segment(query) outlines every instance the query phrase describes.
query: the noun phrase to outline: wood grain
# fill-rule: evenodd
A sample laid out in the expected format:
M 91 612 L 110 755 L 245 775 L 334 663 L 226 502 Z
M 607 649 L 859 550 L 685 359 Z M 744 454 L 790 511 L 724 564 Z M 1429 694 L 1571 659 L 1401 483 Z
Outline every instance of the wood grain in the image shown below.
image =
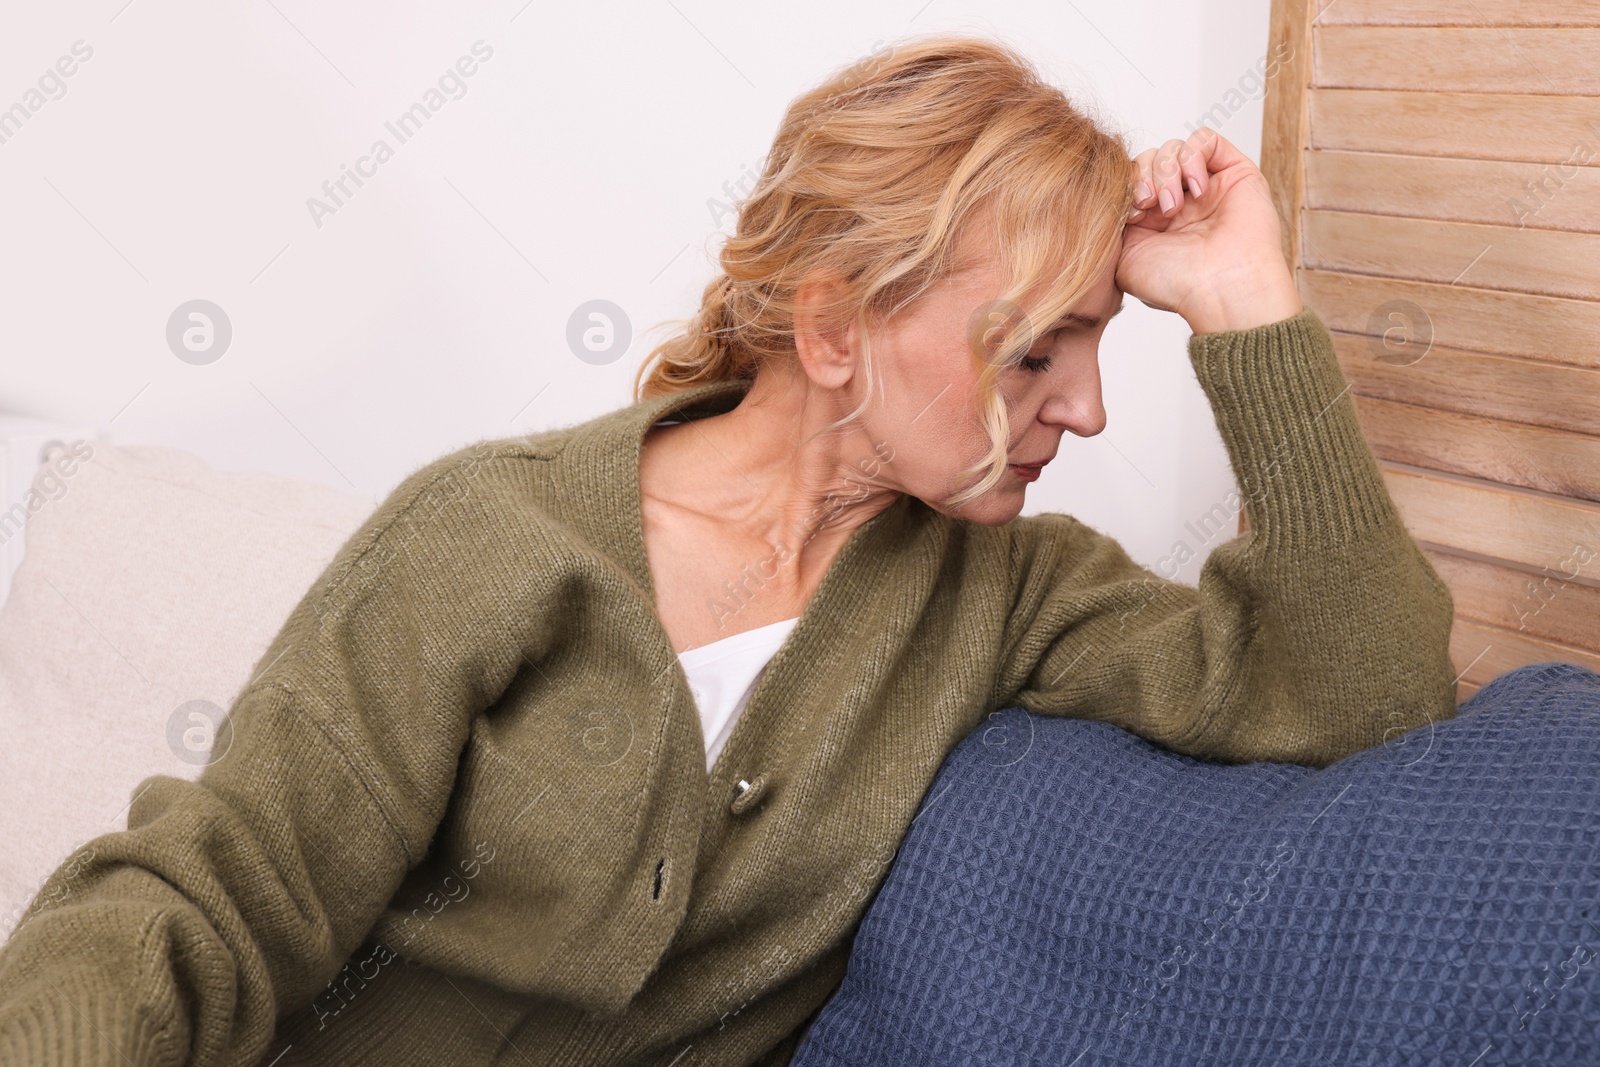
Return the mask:
M 1593 0 L 1474 0 L 1466 3 L 1462 0 L 1313 0 L 1316 25 L 1413 25 L 1532 26 L 1600 26 L 1600 6 Z
M 1301 146 L 1308 141 L 1309 121 L 1306 92 L 1311 70 L 1309 8 L 1304 2 L 1275 2 L 1270 11 L 1268 39 L 1273 62 L 1266 82 L 1260 167 L 1280 216 L 1285 260 L 1291 267 L 1299 262 L 1297 219 L 1304 196 L 1304 179 Z
M 1600 29 L 1460 26 L 1367 26 L 1319 24 L 1314 29 L 1312 85 L 1321 88 L 1391 89 L 1438 92 L 1579 95 L 1600 95 Z
M 1362 429 L 1377 456 L 1409 465 L 1470 476 L 1600 503 L 1600 438 L 1358 396 L 1353 398 Z
M 1600 370 L 1573 367 L 1525 359 L 1482 354 L 1435 344 L 1415 363 L 1408 354 L 1395 359 L 1382 343 L 1369 336 L 1331 331 L 1335 354 L 1354 394 L 1483 417 L 1600 436 Z
M 1600 654 L 1533 638 L 1501 628 L 1489 626 L 1465 619 L 1458 619 L 1452 631 L 1450 643 L 1451 658 L 1464 681 L 1480 686 L 1508 671 L 1531 663 L 1551 661 L 1574 663 L 1600 673 Z
M 1340 270 L 1421 281 L 1600 301 L 1600 234 L 1581 233 L 1336 211 L 1313 210 L 1304 213 L 1303 265 L 1313 269 Z
M 1457 615 L 1527 636 L 1593 651 L 1600 651 L 1600 584 L 1574 575 L 1586 553 L 1577 545 L 1564 561 L 1539 569 L 1473 555 L 1426 542 L 1418 542 L 1426 557 L 1452 592 Z M 1587 546 L 1600 553 L 1600 544 Z
M 1306 152 L 1305 206 L 1309 208 L 1546 229 L 1600 233 L 1600 146 L 1592 158 L 1569 165 L 1409 155 L 1385 152 L 1315 151 Z
M 1587 367 L 1600 368 L 1600 302 L 1397 279 L 1375 277 L 1353 273 L 1302 269 L 1296 278 L 1303 300 L 1318 312 L 1330 329 L 1381 337 L 1388 329 L 1399 342 L 1402 332 L 1411 339 L 1415 356 L 1398 347 L 1392 357 L 1398 362 L 1424 357 L 1431 345 Z
M 1533 568 L 1561 568 L 1570 559 L 1581 577 L 1600 580 L 1600 505 L 1522 488 L 1402 466 L 1382 459 L 1378 464 L 1389 490 L 1407 528 L 1416 539 L 1461 549 L 1483 556 L 1520 563 Z M 1573 551 L 1578 544 L 1594 549 L 1593 557 Z
M 1593 96 L 1520 95 L 1320 88 L 1308 90 L 1310 148 L 1564 164 L 1584 155 L 1593 160 L 1600 151 L 1600 98 Z

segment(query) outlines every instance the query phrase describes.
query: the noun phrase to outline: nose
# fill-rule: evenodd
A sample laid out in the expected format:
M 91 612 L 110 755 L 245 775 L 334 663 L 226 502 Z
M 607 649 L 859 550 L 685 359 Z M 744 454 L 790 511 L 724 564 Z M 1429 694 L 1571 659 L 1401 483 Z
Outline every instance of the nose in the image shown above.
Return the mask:
M 1063 376 L 1059 383 L 1050 392 L 1040 410 L 1039 419 L 1049 424 L 1058 425 L 1081 437 L 1092 437 L 1104 431 L 1107 419 L 1102 396 L 1101 379 L 1097 357 L 1084 361 L 1088 366 L 1084 373 Z

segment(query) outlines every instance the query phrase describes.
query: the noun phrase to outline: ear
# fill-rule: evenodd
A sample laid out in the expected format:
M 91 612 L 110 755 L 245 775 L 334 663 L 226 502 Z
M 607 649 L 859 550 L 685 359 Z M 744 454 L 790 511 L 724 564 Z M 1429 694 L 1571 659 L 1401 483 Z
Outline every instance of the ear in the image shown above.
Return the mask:
M 799 363 L 805 374 L 819 387 L 830 390 L 844 388 L 856 371 L 856 353 L 857 328 L 854 323 L 831 328 L 822 323 L 821 309 L 840 298 L 846 289 L 845 280 L 836 272 L 819 269 L 796 288 L 795 302 L 794 342 Z

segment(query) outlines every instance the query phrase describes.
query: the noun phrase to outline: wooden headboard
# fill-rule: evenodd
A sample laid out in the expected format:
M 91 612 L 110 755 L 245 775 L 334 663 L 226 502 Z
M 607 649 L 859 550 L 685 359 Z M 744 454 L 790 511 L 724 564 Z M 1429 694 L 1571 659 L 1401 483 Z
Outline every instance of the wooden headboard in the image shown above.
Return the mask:
M 1261 164 L 1285 223 L 1285 249 L 1303 300 L 1327 322 L 1361 422 L 1408 527 L 1454 595 L 1457 611 L 1451 646 L 1462 701 L 1497 674 L 1527 663 L 1561 659 L 1600 671 L 1600 4 L 1592 0 L 1272 0 L 1269 51 L 1279 59 L 1268 83 Z

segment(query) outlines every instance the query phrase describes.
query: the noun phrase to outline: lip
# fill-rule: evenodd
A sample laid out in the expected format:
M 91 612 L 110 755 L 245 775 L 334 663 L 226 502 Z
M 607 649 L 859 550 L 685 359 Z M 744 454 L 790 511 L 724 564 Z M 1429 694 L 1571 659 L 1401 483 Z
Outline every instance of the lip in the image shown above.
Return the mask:
M 1042 471 L 1044 463 L 1030 465 L 1014 464 L 1008 466 L 1022 480 L 1031 482 L 1037 479 Z

